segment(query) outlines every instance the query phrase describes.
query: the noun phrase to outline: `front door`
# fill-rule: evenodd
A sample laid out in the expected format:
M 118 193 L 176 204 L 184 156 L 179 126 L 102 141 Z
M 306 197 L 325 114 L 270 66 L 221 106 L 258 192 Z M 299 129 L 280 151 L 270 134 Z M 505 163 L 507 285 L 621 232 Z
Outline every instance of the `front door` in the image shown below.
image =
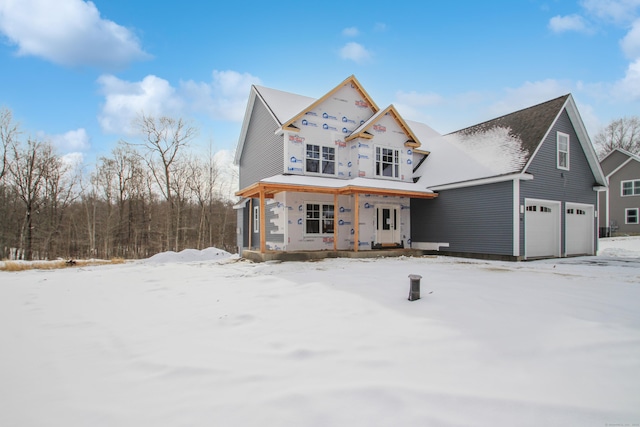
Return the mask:
M 376 207 L 376 234 L 377 244 L 384 245 L 394 245 L 400 243 L 399 234 L 399 211 L 398 207 L 390 205 L 380 205 Z

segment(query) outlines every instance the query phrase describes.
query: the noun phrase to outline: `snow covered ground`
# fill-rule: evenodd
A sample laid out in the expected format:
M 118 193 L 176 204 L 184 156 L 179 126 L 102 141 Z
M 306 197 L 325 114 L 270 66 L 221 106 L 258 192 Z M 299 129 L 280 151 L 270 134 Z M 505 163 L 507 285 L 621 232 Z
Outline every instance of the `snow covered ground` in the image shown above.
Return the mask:
M 215 249 L 162 254 L 147 260 L 118 265 L 0 273 L 0 426 L 447 426 L 595 426 L 640 424 L 640 238 L 603 239 L 598 257 L 512 263 L 441 257 L 370 259 L 335 259 L 318 262 L 252 264 Z M 409 274 L 422 274 L 422 299 L 408 302 Z

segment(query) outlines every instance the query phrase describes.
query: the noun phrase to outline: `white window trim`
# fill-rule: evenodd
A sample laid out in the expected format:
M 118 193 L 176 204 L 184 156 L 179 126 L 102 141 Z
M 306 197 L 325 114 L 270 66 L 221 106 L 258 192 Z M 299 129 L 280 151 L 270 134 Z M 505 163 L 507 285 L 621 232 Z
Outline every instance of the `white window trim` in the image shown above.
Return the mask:
M 634 225 L 640 224 L 640 209 L 638 208 L 626 208 L 625 211 L 625 224 L 629 224 Z M 635 211 L 636 213 L 636 222 L 628 222 L 628 215 L 629 211 Z
M 375 145 L 374 148 L 373 158 L 374 176 L 376 177 L 386 179 L 401 180 L 402 173 L 401 169 L 402 163 L 401 156 L 402 158 L 402 150 L 392 147 L 381 145 Z M 398 164 L 397 162 L 398 170 L 398 176 L 386 176 L 381 174 L 377 174 L 377 155 L 378 149 L 382 150 L 383 149 L 388 149 L 394 151 L 398 153 Z M 382 151 L 381 154 L 382 157 Z
M 307 205 L 310 204 L 320 205 L 320 218 L 318 219 L 319 223 L 319 229 L 321 232 L 322 228 L 324 219 L 322 215 L 324 206 L 330 206 L 334 208 L 334 215 L 333 219 L 334 223 L 334 231 L 335 229 L 336 214 L 334 205 L 332 203 L 319 201 L 304 201 L 303 220 L 303 235 L 310 237 L 323 237 L 334 236 L 334 232 L 328 233 L 321 233 L 323 232 L 315 233 L 307 233 Z
M 253 232 L 255 233 L 259 233 L 260 229 L 260 210 L 259 206 L 254 206 L 253 211 Z
M 304 168 L 305 174 L 317 176 L 337 176 L 337 171 L 338 165 L 337 156 L 338 152 L 335 146 L 328 145 L 324 145 L 320 143 L 306 142 L 304 146 Z M 319 172 L 312 172 L 307 170 L 307 145 L 313 145 L 319 147 Z M 334 167 L 333 174 L 325 173 L 322 172 L 322 154 L 323 148 L 330 148 L 334 150 L 334 161 L 333 159 Z
M 570 135 L 562 132 L 557 132 L 556 141 L 556 160 L 558 169 L 566 170 L 570 170 Z M 560 150 L 560 136 L 566 137 L 567 144 L 567 148 L 566 153 L 567 162 L 566 166 L 560 166 L 560 153 L 565 151 Z
M 634 179 L 630 180 L 625 180 L 621 181 L 620 186 L 620 193 L 621 197 L 626 197 L 639 196 L 640 194 L 634 194 L 635 192 L 635 182 L 640 182 L 640 179 Z M 625 195 L 624 192 L 624 183 L 628 183 L 626 182 L 630 182 L 634 183 L 632 186 L 632 194 L 629 194 Z

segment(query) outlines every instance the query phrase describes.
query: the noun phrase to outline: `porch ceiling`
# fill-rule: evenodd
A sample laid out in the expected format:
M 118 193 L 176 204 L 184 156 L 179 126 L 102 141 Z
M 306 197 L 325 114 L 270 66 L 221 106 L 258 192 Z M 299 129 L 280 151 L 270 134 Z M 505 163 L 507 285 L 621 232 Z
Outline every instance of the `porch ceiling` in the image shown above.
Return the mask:
M 288 184 L 278 183 L 259 182 L 237 192 L 236 196 L 247 198 L 258 198 L 261 194 L 266 198 L 273 198 L 275 194 L 285 191 L 327 194 L 342 195 L 362 194 L 417 198 L 430 199 L 439 196 L 435 193 L 431 192 L 405 190 L 384 188 L 378 188 L 353 185 L 346 185 L 338 187 L 328 187 L 316 185 Z

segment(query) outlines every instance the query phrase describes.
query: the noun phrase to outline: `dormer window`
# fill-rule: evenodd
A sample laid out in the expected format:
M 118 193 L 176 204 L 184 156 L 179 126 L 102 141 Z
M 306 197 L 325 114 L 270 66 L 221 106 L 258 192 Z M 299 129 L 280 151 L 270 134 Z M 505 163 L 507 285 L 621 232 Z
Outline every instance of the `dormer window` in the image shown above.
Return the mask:
M 399 150 L 381 147 L 376 147 L 376 157 L 375 172 L 376 176 L 398 178 L 399 176 Z
M 328 147 L 311 144 L 306 144 L 306 172 L 331 175 L 335 175 L 335 147 Z
M 569 170 L 569 135 L 564 133 L 558 132 L 557 135 L 557 168 L 560 169 Z

